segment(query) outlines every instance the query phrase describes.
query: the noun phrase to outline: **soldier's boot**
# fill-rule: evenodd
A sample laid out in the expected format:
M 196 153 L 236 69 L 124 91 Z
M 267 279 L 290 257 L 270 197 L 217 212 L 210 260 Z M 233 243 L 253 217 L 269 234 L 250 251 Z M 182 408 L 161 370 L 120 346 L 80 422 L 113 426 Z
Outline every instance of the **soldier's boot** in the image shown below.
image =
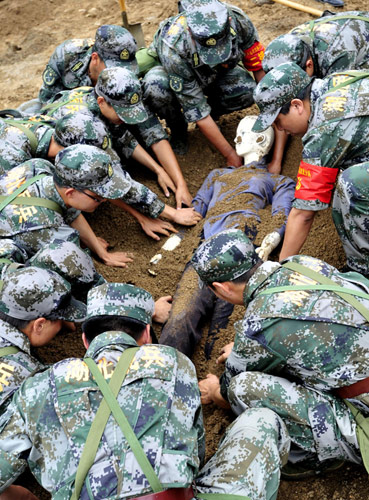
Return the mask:
M 332 472 L 340 468 L 345 464 L 345 460 L 334 459 L 330 459 L 323 462 L 321 462 L 314 460 L 295 463 L 288 462 L 281 470 L 281 480 L 302 480 L 307 478 Z

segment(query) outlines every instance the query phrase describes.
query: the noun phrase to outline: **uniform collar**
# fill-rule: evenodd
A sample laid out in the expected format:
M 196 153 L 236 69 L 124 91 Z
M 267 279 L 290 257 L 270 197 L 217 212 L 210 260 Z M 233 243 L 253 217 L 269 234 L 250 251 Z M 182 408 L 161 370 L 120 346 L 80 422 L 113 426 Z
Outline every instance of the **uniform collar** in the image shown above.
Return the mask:
M 0 319 L 0 332 L 1 330 L 0 339 L 0 345 L 4 343 L 3 341 L 8 344 L 9 343 L 13 346 L 18 347 L 22 351 L 30 355 L 31 354 L 30 349 L 30 343 L 28 337 L 22 332 L 8 323 Z
M 114 346 L 118 346 L 121 348 L 118 350 L 124 350 L 130 347 L 137 347 L 136 341 L 129 335 L 121 331 L 108 331 L 101 334 L 94 338 L 87 350 L 85 357 L 90 357 L 95 358 L 100 352 L 109 347 Z
M 243 293 L 243 297 L 245 308 L 254 298 L 255 293 L 269 277 L 272 274 L 282 266 L 277 262 L 267 261 L 260 266 L 251 277 L 247 283 Z

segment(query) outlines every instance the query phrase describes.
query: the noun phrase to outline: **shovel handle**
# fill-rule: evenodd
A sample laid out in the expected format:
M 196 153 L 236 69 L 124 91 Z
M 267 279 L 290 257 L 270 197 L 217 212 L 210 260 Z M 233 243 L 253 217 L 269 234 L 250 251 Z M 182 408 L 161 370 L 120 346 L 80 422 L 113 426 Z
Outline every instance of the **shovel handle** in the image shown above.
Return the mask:
M 311 14 L 315 16 L 320 17 L 323 15 L 323 11 L 313 8 L 294 2 L 290 0 L 272 0 L 276 3 L 278 3 L 295 9 L 304 12 Z
M 121 11 L 122 12 L 126 12 L 126 9 L 125 0 L 119 0 Z

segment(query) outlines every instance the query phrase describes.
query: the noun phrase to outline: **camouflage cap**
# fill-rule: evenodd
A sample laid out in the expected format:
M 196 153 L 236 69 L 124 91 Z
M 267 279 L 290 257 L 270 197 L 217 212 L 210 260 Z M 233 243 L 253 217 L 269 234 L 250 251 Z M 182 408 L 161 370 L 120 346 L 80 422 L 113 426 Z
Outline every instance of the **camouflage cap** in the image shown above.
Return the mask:
M 152 324 L 152 317 L 155 305 L 152 297 L 150 293 L 143 289 L 132 285 L 120 283 L 106 283 L 90 290 L 87 301 L 87 315 L 86 320 L 92 317 L 106 315 L 127 317 L 141 321 L 145 324 Z
M 108 148 L 111 144 L 110 134 L 102 120 L 95 116 L 89 113 L 80 113 L 82 112 L 67 115 L 57 121 L 55 126 L 54 137 L 58 144 L 64 147 L 76 144 L 88 144 L 103 149 Z
M 224 63 L 230 58 L 232 50 L 232 37 L 237 36 L 232 31 L 229 22 L 229 14 L 225 4 L 217 0 L 193 0 L 190 5 L 184 4 L 189 9 L 185 11 L 187 20 L 187 24 L 195 41 L 199 56 L 204 63 L 210 66 L 213 66 Z
M 6 239 L 1 239 L 0 246 L 0 265 L 13 262 L 24 263 L 28 258 L 26 250 L 14 243 L 13 239 L 8 239 L 4 238 Z
M 191 262 L 201 280 L 207 284 L 217 281 L 222 282 L 233 280 L 250 270 L 260 259 L 256 253 L 253 244 L 242 231 L 233 229 L 223 231 L 208 239 L 199 246 L 192 257 Z
M 74 145 L 68 147 L 56 154 L 53 178 L 55 182 L 62 187 L 71 187 L 80 191 L 87 189 L 107 199 L 115 199 L 123 197 L 127 190 L 127 183 L 124 178 L 122 171 L 113 164 L 109 155 L 100 149 L 94 146 L 84 145 Z
M 289 62 L 280 65 L 269 72 L 264 77 L 258 84 L 254 92 L 254 99 L 260 110 L 260 113 L 252 129 L 253 132 L 259 132 L 264 130 L 274 122 L 280 112 L 283 105 L 288 103 L 293 99 L 304 89 L 310 84 L 311 79 L 306 72 L 295 63 Z
M 93 50 L 95 50 L 104 62 L 107 67 L 115 66 L 126 67 L 135 73 L 137 72 L 137 65 L 135 57 L 137 49 L 136 41 L 130 32 L 123 27 L 115 25 L 104 25 L 97 28 Z
M 27 267 L 18 269 L 4 277 L 0 293 L 0 311 L 16 319 L 31 320 L 43 317 L 51 320 L 62 319 L 68 321 L 83 321 L 86 313 L 86 306 L 72 297 L 70 291 L 70 284 L 55 272 L 34 267 Z
M 306 62 L 310 54 L 309 46 L 298 36 L 288 33 L 278 37 L 267 46 L 262 63 L 263 70 L 267 73 L 277 66 L 287 62 L 294 62 L 299 66 L 305 69 Z
M 141 84 L 137 77 L 130 71 L 124 68 L 112 67 L 103 70 L 99 75 L 95 89 L 97 95 L 104 98 L 108 104 L 112 105 L 115 111 L 121 120 L 128 124 L 134 124 L 141 123 L 147 120 L 148 116 L 142 100 Z

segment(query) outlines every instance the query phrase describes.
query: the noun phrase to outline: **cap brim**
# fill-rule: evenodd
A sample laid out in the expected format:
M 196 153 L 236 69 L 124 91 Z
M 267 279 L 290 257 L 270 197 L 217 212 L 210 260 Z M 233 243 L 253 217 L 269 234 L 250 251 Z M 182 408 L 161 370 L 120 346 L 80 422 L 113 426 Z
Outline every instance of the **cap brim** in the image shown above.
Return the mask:
M 220 41 L 214 48 L 210 47 L 205 47 L 196 42 L 196 45 L 200 58 L 204 63 L 210 66 L 215 66 L 221 64 L 225 64 L 229 59 L 231 55 L 232 45 L 232 41 L 231 37 L 225 37 L 224 40 Z
M 61 319 L 66 321 L 75 322 L 84 322 L 87 312 L 87 308 L 85 304 L 71 296 L 69 304 L 63 309 L 58 310 L 53 314 L 47 317 L 50 319 Z
M 132 125 L 145 122 L 148 118 L 148 115 L 142 103 L 137 103 L 139 104 L 123 107 L 113 104 L 113 107 L 117 114 L 120 119 L 125 123 Z
M 107 199 L 119 199 L 123 197 L 127 192 L 130 186 L 126 179 L 122 169 L 113 163 L 112 166 L 113 170 L 113 174 L 105 184 L 88 188 L 93 192 Z
M 265 131 L 268 127 L 272 125 L 280 112 L 281 108 L 280 106 L 276 111 L 272 113 L 270 112 L 266 112 L 260 113 L 251 130 L 253 132 L 260 132 Z

